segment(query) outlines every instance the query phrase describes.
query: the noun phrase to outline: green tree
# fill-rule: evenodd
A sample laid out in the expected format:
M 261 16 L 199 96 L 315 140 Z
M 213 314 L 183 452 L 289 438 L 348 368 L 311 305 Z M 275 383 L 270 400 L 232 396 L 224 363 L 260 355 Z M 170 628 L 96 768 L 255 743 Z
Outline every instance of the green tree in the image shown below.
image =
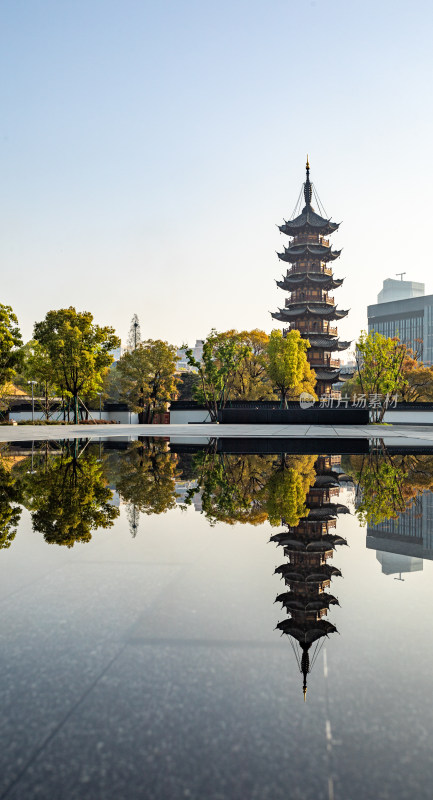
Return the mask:
M 64 395 L 71 398 L 73 406 L 74 422 L 78 422 L 79 395 L 95 395 L 102 385 L 103 378 L 113 360 L 110 351 L 119 346 L 120 342 L 112 327 L 102 327 L 93 323 L 93 315 L 89 312 L 77 312 L 74 307 L 54 311 L 49 311 L 43 321 L 35 324 L 34 337 L 46 351 L 50 361 L 54 381 Z
M 22 359 L 21 349 L 22 341 L 18 325 L 18 320 L 11 307 L 6 305 L 0 304 L 0 396 L 3 404 L 4 397 L 7 393 L 10 387 L 10 383 L 16 375 Z
M 229 383 L 229 400 L 236 399 L 250 401 L 276 400 L 277 396 L 268 374 L 268 356 L 267 349 L 269 342 L 269 335 L 258 329 L 243 332 L 229 331 L 226 335 L 236 337 L 237 341 L 246 348 L 243 356 L 239 359 L 236 369 L 231 373 Z
M 298 330 L 292 330 L 283 337 L 281 330 L 272 330 L 267 348 L 268 358 L 268 374 L 273 385 L 277 387 L 280 394 L 282 407 L 286 404 L 288 398 L 296 398 L 305 391 L 316 397 L 314 389 L 315 381 L 315 375 L 307 360 L 306 352 L 310 345 L 309 340 L 302 339 Z
M 418 355 L 410 348 L 406 346 L 406 353 L 403 362 L 402 370 L 404 379 L 401 383 L 399 391 L 399 396 L 402 401 L 411 402 L 429 401 L 433 400 L 433 367 L 424 365 L 419 359 Z
M 51 410 L 54 402 L 57 400 L 58 388 L 55 382 L 55 376 L 53 366 L 48 352 L 45 347 L 35 340 L 31 340 L 22 347 L 23 359 L 22 366 L 19 378 L 17 384 L 28 391 L 28 384 L 31 380 L 36 382 L 35 391 L 35 396 L 47 419 L 51 416 Z
M 215 422 L 218 420 L 218 411 L 224 408 L 229 398 L 231 377 L 237 370 L 242 359 L 244 359 L 251 348 L 239 341 L 237 332 L 219 333 L 213 329 L 204 342 L 202 361 L 196 361 L 191 348 L 185 347 L 186 358 L 190 366 L 197 369 L 200 380 L 200 384 L 195 390 L 194 394 L 197 401 L 204 404 L 208 410 L 211 420 Z
M 148 340 L 139 343 L 134 351 L 126 352 L 120 359 L 117 366 L 117 371 L 119 375 L 121 396 L 127 401 L 131 409 L 139 414 L 139 423 L 151 422 L 154 414 L 165 410 L 169 401 L 175 395 L 178 378 L 175 374 L 177 358 L 175 347 L 162 340 Z
M 200 384 L 200 379 L 198 375 L 192 372 L 182 372 L 179 376 L 179 382 L 176 389 L 177 395 L 176 400 L 191 401 L 194 399 L 194 391 Z
M 366 395 L 378 394 L 383 395 L 394 395 L 401 393 L 406 383 L 406 378 L 403 367 L 405 359 L 408 354 L 408 347 L 401 343 L 398 338 L 387 338 L 374 331 L 368 334 L 363 330 L 356 346 L 356 354 L 358 370 L 356 378 L 359 382 L 362 392 Z M 381 407 L 375 408 L 372 413 L 373 421 L 381 422 L 385 412 L 385 403 Z
M 102 464 L 95 453 L 87 449 L 79 455 L 77 441 L 65 444 L 60 455 L 54 454 L 47 460 L 39 460 L 33 473 L 25 477 L 25 504 L 30 511 L 34 530 L 42 533 L 46 542 L 71 547 L 77 542 L 90 542 L 92 532 L 98 528 L 110 528 L 120 511 L 111 504 L 112 493 L 106 482 Z

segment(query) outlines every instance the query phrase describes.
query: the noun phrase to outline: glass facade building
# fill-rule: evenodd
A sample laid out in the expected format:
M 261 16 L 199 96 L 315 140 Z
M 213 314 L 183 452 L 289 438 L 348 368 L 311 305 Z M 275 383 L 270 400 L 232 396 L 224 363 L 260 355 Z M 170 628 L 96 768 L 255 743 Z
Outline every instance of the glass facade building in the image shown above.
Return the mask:
M 411 507 L 394 519 L 385 520 L 379 524 L 370 524 L 367 529 L 367 548 L 424 559 L 433 560 L 433 492 L 425 491 L 416 497 Z
M 368 320 L 368 332 L 375 331 L 387 337 L 398 336 L 400 340 L 414 349 L 425 364 L 429 365 L 433 364 L 433 295 L 427 295 L 368 306 L 367 310 Z

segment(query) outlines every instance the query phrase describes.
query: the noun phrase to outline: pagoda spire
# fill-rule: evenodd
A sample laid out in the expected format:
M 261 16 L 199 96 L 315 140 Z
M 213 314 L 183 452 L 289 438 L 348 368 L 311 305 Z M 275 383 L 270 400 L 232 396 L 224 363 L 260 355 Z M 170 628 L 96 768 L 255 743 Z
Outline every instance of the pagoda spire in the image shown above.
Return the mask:
M 307 153 L 306 172 L 306 180 L 304 184 L 304 196 L 306 207 L 311 208 L 312 191 L 312 187 L 309 174 L 310 172 L 310 168 L 308 155 Z
M 303 694 L 304 702 L 306 702 L 307 686 L 307 676 L 310 671 L 309 649 L 304 647 L 302 652 L 301 665 L 301 670 L 303 677 Z

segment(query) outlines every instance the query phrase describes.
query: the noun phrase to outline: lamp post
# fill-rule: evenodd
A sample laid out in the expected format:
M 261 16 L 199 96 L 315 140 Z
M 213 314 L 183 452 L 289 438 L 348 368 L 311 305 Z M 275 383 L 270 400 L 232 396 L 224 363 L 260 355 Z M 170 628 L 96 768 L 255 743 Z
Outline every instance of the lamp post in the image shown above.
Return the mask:
M 34 381 L 28 381 L 28 384 L 31 384 L 32 390 L 32 425 L 34 422 L 34 385 L 38 382 Z
M 101 401 L 102 393 L 100 392 L 98 393 L 99 397 L 99 418 L 100 422 L 102 418 L 102 410 Z

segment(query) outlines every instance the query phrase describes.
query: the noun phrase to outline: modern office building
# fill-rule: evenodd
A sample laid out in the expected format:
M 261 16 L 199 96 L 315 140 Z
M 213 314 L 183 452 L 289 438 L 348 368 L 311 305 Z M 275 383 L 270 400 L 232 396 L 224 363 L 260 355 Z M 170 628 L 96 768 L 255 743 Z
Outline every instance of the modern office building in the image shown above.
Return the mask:
M 384 303 L 407 299 L 414 297 L 419 297 L 425 295 L 425 284 L 416 282 L 392 279 L 385 279 L 383 282 L 383 286 L 377 297 L 377 304 Z
M 184 347 L 177 349 L 177 358 L 178 356 L 177 369 L 179 371 L 184 371 L 194 372 L 198 371 L 194 368 L 189 366 L 188 362 L 186 358 L 186 350 Z M 197 338 L 195 345 L 192 349 L 192 353 L 194 358 L 198 361 L 202 361 L 204 340 L 198 340 Z
M 408 281 L 400 281 L 388 279 L 383 282 L 383 287 L 377 298 L 377 304 L 369 306 L 367 310 L 369 332 L 375 331 L 387 337 L 398 336 L 401 341 L 414 349 L 425 364 L 433 364 L 433 295 L 423 295 L 424 284 Z

